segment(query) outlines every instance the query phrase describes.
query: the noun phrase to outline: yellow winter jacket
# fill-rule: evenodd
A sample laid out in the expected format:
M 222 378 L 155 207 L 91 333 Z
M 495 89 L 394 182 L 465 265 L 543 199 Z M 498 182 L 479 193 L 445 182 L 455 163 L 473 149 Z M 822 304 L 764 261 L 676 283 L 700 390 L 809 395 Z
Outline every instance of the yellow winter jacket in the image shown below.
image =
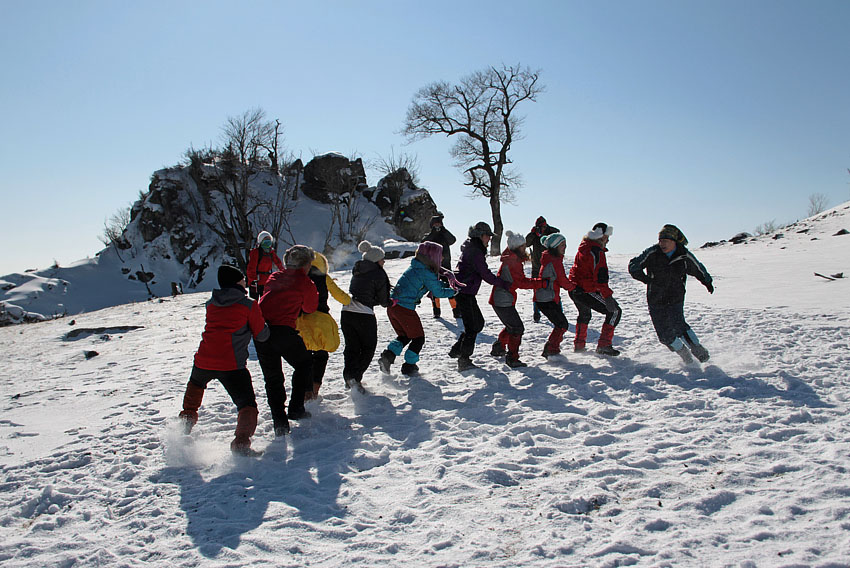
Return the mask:
M 318 311 L 307 314 L 301 314 L 296 321 L 296 327 L 303 339 L 306 347 L 309 351 L 321 351 L 334 352 L 340 346 L 340 339 L 338 325 L 330 314 Z M 328 274 L 329 268 L 328 262 L 324 255 L 317 252 L 311 265 L 325 275 L 325 282 L 329 295 L 345 306 L 351 303 L 351 297 L 342 290 Z

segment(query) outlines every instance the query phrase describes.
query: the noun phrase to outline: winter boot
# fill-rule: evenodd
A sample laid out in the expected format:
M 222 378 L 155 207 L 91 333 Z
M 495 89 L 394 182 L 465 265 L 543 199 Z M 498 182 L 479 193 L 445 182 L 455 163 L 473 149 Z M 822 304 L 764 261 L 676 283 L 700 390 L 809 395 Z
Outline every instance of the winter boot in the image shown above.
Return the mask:
M 620 354 L 620 351 L 613 348 L 612 343 L 614 332 L 614 326 L 607 324 L 603 324 L 600 336 L 596 350 L 597 353 L 610 356 L 616 356 Z
M 437 307 L 434 307 L 433 310 L 433 315 L 435 319 L 439 319 L 441 316 L 441 308 Z
M 701 363 L 707 362 L 710 356 L 706 348 L 702 346 L 694 332 L 690 329 L 688 329 L 684 337 L 685 342 L 689 347 L 692 353 L 697 359 Z
M 458 359 L 458 371 L 461 372 L 472 369 L 479 368 L 471 360 L 468 356 L 461 355 Z
M 449 352 L 449 358 L 456 358 L 460 357 L 463 334 L 461 336 L 451 348 Z
M 382 353 L 379 360 L 379 367 L 382 373 L 386 374 L 390 374 L 390 370 L 396 356 L 393 352 L 386 348 Z
M 682 338 L 677 338 L 667 347 L 671 350 L 678 354 L 682 359 L 685 364 L 691 364 L 695 361 Z
M 556 355 L 561 353 L 560 345 L 562 341 L 564 334 L 567 330 L 565 328 L 555 327 L 550 334 L 546 344 L 544 346 L 542 356 L 547 358 L 551 355 Z
M 506 363 L 509 367 L 514 368 L 526 367 L 527 365 L 518 358 L 518 355 L 513 355 L 509 352 L 506 356 Z
M 274 433 L 276 437 L 281 437 L 290 434 L 291 429 L 288 420 L 284 422 L 276 423 L 274 426 Z
M 304 408 L 290 408 L 287 414 L 289 420 L 299 420 L 312 417 L 312 414 Z
M 190 434 L 192 429 L 198 420 L 198 410 L 201 404 L 204 395 L 205 389 L 190 381 L 187 385 L 183 401 L 183 409 L 179 414 L 179 419 L 181 420 L 184 434 Z
M 491 356 L 498 357 L 504 356 L 506 354 L 506 350 L 504 346 L 499 339 L 492 344 L 492 347 L 490 353 Z
M 257 452 L 251 448 L 251 437 L 255 432 L 257 424 L 258 411 L 256 407 L 248 406 L 239 410 L 238 414 L 234 440 L 231 443 L 231 451 L 235 454 L 250 457 L 262 456 L 262 452 Z
M 415 363 L 408 363 L 404 362 L 401 367 L 401 374 L 408 376 L 413 374 L 418 373 L 419 369 Z
M 576 330 L 574 342 L 574 352 L 582 352 L 586 350 L 586 341 L 588 326 L 586 323 L 576 323 Z

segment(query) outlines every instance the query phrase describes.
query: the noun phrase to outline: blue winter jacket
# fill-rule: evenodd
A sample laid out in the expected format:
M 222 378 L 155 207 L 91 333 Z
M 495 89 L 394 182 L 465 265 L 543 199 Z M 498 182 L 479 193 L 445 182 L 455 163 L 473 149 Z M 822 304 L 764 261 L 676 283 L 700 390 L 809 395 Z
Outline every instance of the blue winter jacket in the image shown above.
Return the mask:
M 422 297 L 429 292 L 436 298 L 447 298 L 455 295 L 455 291 L 441 282 L 436 274 L 418 259 L 414 258 L 411 262 L 410 266 L 401 276 L 392 291 L 391 298 L 397 300 L 399 305 L 408 309 L 415 310 Z

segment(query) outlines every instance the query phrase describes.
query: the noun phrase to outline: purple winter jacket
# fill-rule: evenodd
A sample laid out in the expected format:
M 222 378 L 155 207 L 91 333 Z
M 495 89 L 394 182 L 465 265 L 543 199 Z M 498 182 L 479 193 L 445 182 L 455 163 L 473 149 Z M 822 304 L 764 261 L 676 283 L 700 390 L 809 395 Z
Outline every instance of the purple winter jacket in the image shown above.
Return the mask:
M 468 238 L 461 247 L 461 252 L 455 273 L 456 278 L 466 286 L 460 288 L 458 294 L 476 295 L 483 280 L 492 285 L 497 285 L 506 289 L 510 287 L 509 283 L 503 280 L 491 272 L 486 262 L 486 248 L 480 238 Z

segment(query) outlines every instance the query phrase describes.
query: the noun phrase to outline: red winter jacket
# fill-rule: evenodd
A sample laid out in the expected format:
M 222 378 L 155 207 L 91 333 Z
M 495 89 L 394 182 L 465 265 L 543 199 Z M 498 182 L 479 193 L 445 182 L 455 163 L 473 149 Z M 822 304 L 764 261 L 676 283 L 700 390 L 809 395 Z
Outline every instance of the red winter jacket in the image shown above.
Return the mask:
M 302 313 L 312 313 L 318 308 L 319 300 L 319 294 L 313 281 L 302 270 L 286 269 L 273 273 L 266 284 L 263 295 L 260 299 L 259 304 L 263 315 L 268 325 L 280 325 L 295 328 L 297 317 Z
M 270 334 L 257 303 L 246 296 L 244 289 L 233 287 L 213 290 L 211 299 L 206 303 L 206 322 L 201 342 L 194 358 L 194 365 L 200 369 L 218 371 L 229 371 L 245 368 L 248 357 L 248 345 L 252 335 L 256 341 L 265 341 Z
M 516 289 L 538 289 L 543 287 L 547 284 L 540 278 L 529 278 L 524 274 L 523 264 L 528 258 L 523 259 L 515 252 L 506 248 L 500 258 L 502 263 L 496 275 L 511 284 L 508 290 L 495 286 L 492 289 L 489 300 L 489 304 L 499 307 L 507 307 L 515 305 L 517 298 Z
M 535 291 L 535 301 L 540 302 L 554 302 L 558 303 L 561 301 L 559 291 L 562 288 L 568 291 L 575 289 L 575 285 L 567 279 L 563 263 L 563 257 L 557 256 L 548 249 L 543 252 L 541 259 L 540 278 L 544 280 L 545 286 Z
M 285 267 L 273 248 L 267 253 L 258 247 L 250 250 L 247 268 L 247 282 L 250 284 L 257 280 L 260 286 L 265 286 L 275 266 L 282 270 Z
M 606 255 L 607 250 L 597 242 L 585 237 L 580 244 L 572 267 L 569 274 L 569 280 L 575 285 L 587 293 L 600 293 L 604 299 L 614 294 L 608 285 L 609 277 Z

